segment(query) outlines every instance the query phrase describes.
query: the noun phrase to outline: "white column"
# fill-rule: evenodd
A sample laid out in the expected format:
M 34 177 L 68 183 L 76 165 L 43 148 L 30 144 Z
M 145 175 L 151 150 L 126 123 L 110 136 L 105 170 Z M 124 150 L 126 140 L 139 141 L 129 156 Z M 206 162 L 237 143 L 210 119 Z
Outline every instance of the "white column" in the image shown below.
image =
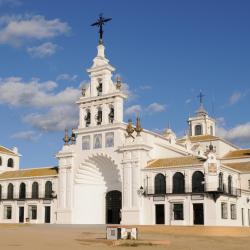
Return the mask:
M 109 112 L 109 108 L 108 104 L 103 104 L 102 107 L 102 125 L 108 124 L 109 122 L 109 117 L 108 119 Z
M 91 122 L 90 126 L 95 126 L 96 125 L 96 121 L 95 117 L 97 113 L 97 110 L 95 106 L 91 106 L 91 110 L 90 108 L 91 112 Z

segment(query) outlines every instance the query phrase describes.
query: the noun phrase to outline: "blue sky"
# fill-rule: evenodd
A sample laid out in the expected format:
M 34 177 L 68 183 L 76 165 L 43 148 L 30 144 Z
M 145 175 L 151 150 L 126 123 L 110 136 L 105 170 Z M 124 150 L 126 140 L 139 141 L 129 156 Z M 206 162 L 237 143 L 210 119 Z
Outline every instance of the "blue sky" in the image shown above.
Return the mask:
M 198 106 L 197 96 L 201 89 L 206 96 L 204 102 L 209 113 L 217 119 L 218 134 L 243 147 L 250 147 L 250 73 L 249 69 L 250 63 L 250 1 L 184 1 L 149 1 L 115 0 L 103 1 L 63 0 L 59 1 L 9 0 L 0 0 L 0 116 L 1 144 L 8 147 L 17 146 L 22 156 L 21 167 L 37 167 L 57 164 L 54 154 L 62 147 L 63 128 L 74 126 L 77 119 L 77 107 L 73 105 L 79 94 L 79 86 L 89 80 L 86 71 L 96 53 L 97 39 L 97 29 L 89 26 L 101 13 L 114 19 L 105 28 L 104 38 L 107 57 L 129 87 L 131 95 L 125 106 L 126 110 L 125 120 L 132 116 L 131 111 L 139 111 L 142 115 L 143 127 L 161 132 L 169 123 L 178 136 L 182 136 L 186 128 L 186 121 L 189 115 L 194 113 Z

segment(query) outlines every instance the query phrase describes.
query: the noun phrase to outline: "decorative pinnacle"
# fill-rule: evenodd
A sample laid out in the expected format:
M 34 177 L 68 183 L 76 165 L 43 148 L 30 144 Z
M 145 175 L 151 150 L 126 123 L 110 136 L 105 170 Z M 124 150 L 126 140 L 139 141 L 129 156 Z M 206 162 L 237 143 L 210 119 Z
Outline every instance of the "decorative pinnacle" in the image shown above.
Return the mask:
M 68 128 L 65 129 L 65 134 L 63 139 L 64 143 L 64 145 L 68 145 L 70 140 L 68 133 Z
M 103 27 L 105 24 L 107 22 L 113 19 L 111 18 L 104 18 L 102 12 L 99 16 L 99 19 L 94 23 L 90 25 L 93 26 L 98 26 L 99 28 L 99 44 L 103 44 L 103 36 L 104 30 L 103 32 Z
M 139 135 L 140 137 L 140 133 L 143 131 L 143 127 L 142 129 L 141 125 L 139 116 L 137 116 L 136 121 L 136 126 L 134 130 L 136 131 L 138 137 Z
M 134 138 L 134 136 L 132 135 L 135 130 L 132 125 L 132 120 L 130 119 L 129 118 L 127 126 L 126 131 L 128 134 L 128 136 Z
M 116 89 L 120 90 L 122 85 L 121 82 L 121 78 L 118 74 L 118 76 L 116 76 Z

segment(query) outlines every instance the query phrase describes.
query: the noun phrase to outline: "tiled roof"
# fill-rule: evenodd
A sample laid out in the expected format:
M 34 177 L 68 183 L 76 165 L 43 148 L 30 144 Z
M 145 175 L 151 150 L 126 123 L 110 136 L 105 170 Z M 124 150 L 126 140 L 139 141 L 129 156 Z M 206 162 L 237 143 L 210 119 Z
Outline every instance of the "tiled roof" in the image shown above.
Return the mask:
M 222 157 L 223 159 L 234 158 L 250 158 L 250 149 L 242 149 L 240 150 L 236 150 L 228 152 L 227 154 Z
M 148 164 L 146 168 L 164 168 L 177 167 L 190 166 L 197 165 L 201 165 L 204 163 L 205 159 L 194 156 L 186 156 L 182 157 L 178 157 L 170 158 L 159 159 L 153 160 L 148 162 Z
M 7 171 L 1 174 L 0 175 L 0 179 L 14 179 L 31 177 L 35 177 L 50 176 L 56 176 L 58 173 L 58 167 L 48 167 L 46 168 L 27 169 L 18 170 L 14 171 Z
M 188 138 L 192 141 L 191 142 L 208 141 L 217 140 L 220 138 L 215 136 L 209 135 L 200 135 L 198 136 L 191 136 Z
M 12 151 L 2 146 L 0 146 L 0 153 L 2 153 L 16 156 L 18 154 L 16 154 Z
M 227 163 L 223 165 L 225 165 L 236 170 L 243 172 L 250 172 L 250 160 L 249 162 L 233 163 Z

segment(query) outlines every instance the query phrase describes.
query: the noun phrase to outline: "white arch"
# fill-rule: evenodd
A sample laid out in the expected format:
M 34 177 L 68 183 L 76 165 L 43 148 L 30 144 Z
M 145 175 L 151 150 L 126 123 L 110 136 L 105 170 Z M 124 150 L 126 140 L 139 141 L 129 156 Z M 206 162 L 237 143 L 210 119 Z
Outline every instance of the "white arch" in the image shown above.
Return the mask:
M 75 173 L 74 178 L 74 203 L 73 207 L 74 211 L 73 216 L 73 223 L 94 224 L 104 224 L 106 221 L 106 203 L 105 196 L 106 198 L 106 193 L 112 190 L 116 190 L 121 191 L 122 187 L 121 182 L 121 172 L 119 168 L 117 163 L 109 156 L 105 154 L 100 153 L 91 155 L 80 164 Z M 95 216 L 89 216 L 89 214 L 95 214 Z

